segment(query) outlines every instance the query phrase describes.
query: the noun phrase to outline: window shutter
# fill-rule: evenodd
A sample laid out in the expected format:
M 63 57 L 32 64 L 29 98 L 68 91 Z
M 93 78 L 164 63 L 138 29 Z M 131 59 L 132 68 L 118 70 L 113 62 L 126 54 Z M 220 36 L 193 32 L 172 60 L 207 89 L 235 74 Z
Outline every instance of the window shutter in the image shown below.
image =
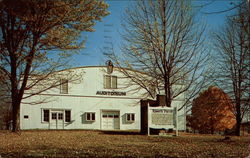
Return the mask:
M 62 93 L 62 85 L 63 81 L 64 80 L 60 79 L 60 93 Z
M 43 110 L 43 121 L 45 122 L 49 122 L 49 110 Z
M 131 120 L 134 121 L 135 119 L 135 115 L 133 114 L 131 114 Z
M 104 74 L 103 79 L 103 83 L 105 90 L 107 88 L 106 83 L 106 76 Z
M 127 121 L 130 121 L 130 114 L 127 114 Z
M 92 113 L 92 120 L 95 121 L 95 113 Z
M 91 118 L 90 113 L 87 113 L 87 117 L 86 120 L 89 120 L 87 121 L 91 120 Z
M 116 76 L 112 76 L 112 88 L 117 88 L 117 77 Z
M 70 110 L 66 110 L 65 113 L 65 122 L 70 122 L 71 120 L 71 111 Z
M 63 85 L 65 94 L 68 94 L 68 80 L 64 80 L 64 84 Z
M 111 88 L 111 76 L 106 76 L 106 88 Z
M 60 87 L 60 93 L 63 94 L 68 94 L 68 80 L 66 79 L 61 79 L 60 81 L 60 85 L 61 89 Z

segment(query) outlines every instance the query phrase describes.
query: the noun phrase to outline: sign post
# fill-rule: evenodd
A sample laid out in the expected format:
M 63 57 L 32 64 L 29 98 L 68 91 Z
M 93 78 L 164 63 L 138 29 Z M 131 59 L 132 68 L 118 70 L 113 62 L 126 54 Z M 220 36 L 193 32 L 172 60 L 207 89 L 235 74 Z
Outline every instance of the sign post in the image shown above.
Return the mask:
M 146 120 L 148 120 L 148 124 L 147 129 L 148 127 L 147 132 L 148 130 L 148 136 L 150 136 L 150 123 L 151 119 L 150 121 L 151 117 L 150 114 L 151 116 L 150 111 L 149 107 L 150 107 L 148 102 L 148 106 L 147 104 L 148 107 L 147 108 L 148 112 L 147 110 L 148 119 Z
M 173 129 L 175 128 L 174 121 L 176 118 L 174 114 L 175 113 L 175 109 L 174 108 L 166 107 L 150 107 L 148 103 L 148 112 L 147 110 L 148 117 L 147 121 L 148 125 L 148 135 L 150 135 L 150 128 L 161 130 L 161 129 L 165 129 L 165 130 L 169 129 Z
M 176 136 L 178 136 L 178 109 L 179 108 L 175 107 L 175 112 L 176 126 Z

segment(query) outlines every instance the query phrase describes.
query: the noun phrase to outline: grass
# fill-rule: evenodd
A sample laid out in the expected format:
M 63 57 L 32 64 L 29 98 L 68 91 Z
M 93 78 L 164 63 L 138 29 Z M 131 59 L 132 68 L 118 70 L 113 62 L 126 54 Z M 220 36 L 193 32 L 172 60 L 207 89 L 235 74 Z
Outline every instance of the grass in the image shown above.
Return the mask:
M 0 155 L 3 157 L 188 157 L 193 158 L 198 157 L 202 158 L 211 157 L 247 157 L 250 153 L 250 136 L 232 137 L 231 140 L 224 141 L 222 136 L 202 135 L 186 134 L 182 133 L 179 137 L 168 137 L 150 136 L 140 135 L 136 133 L 124 133 L 120 132 L 116 133 L 112 132 L 90 131 L 44 131 L 23 131 L 19 134 L 6 131 L 0 131 Z

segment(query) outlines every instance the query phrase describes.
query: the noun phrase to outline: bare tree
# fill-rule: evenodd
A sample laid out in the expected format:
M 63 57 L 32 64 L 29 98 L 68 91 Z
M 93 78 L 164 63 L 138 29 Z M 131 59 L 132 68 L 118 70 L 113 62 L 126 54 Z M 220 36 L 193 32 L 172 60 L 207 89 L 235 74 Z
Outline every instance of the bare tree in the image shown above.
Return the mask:
M 162 0 L 155 1 L 153 0 L 144 1 L 140 0 L 134 7 L 131 7 L 127 10 L 124 21 L 124 26 L 125 32 L 123 36 L 125 41 L 122 48 L 123 54 L 120 56 L 114 53 L 108 55 L 126 76 L 132 80 L 132 82 L 137 84 L 147 92 L 148 96 L 155 97 L 155 93 L 154 89 L 156 89 L 158 93 L 162 93 L 166 95 L 166 106 L 170 107 L 173 100 L 176 99 L 186 97 L 186 101 L 179 109 L 179 110 L 189 103 L 191 99 L 199 93 L 200 89 L 207 86 L 205 79 L 205 66 L 208 54 L 206 49 L 202 45 L 204 41 L 204 37 L 203 35 L 205 27 L 195 22 L 195 14 L 192 10 L 191 5 L 189 1 L 179 0 L 172 1 Z M 139 71 L 144 73 L 139 74 L 135 72 L 123 69 L 123 67 Z
M 8 87 L 7 83 L 8 83 L 5 76 L 4 76 L 2 72 L 1 74 L 1 69 L 0 72 L 0 114 L 1 112 L 0 119 L 0 129 L 9 129 L 8 126 L 11 120 L 10 111 L 11 113 L 10 99 L 10 95 L 8 91 Z
M 249 0 L 244 0 L 239 3 L 235 3 L 231 1 L 228 1 L 228 4 L 232 5 L 231 6 L 227 8 L 222 9 L 215 11 L 211 11 L 207 12 L 206 10 L 206 12 L 202 11 L 203 14 L 208 14 L 206 15 L 213 14 L 220 14 L 233 11 L 239 9 L 237 8 L 241 8 L 244 4 L 245 6 L 245 2 L 248 1 L 249 3 Z M 198 6 L 196 6 L 196 7 L 201 9 L 210 5 L 214 3 L 216 1 L 214 0 L 209 0 L 211 1 L 207 1 L 205 4 Z
M 52 73 L 57 70 L 64 68 L 68 62 L 69 57 L 77 50 L 83 48 L 84 40 L 80 40 L 81 32 L 86 31 L 94 31 L 92 27 L 94 26 L 96 20 L 99 20 L 108 14 L 107 9 L 108 5 L 102 1 L 94 0 L 72 0 L 67 1 L 59 0 L 1 0 L 0 5 L 0 68 L 2 75 L 7 78 L 11 100 L 12 108 L 13 131 L 19 131 L 19 121 L 20 105 L 23 98 L 24 100 L 24 92 L 30 90 L 28 95 L 25 95 L 25 98 L 38 94 L 46 90 L 59 85 L 63 82 L 58 82 L 58 78 L 63 73 Z M 70 76 L 71 71 L 66 71 L 70 74 L 64 74 L 64 76 Z
M 249 75 L 250 71 L 250 35 L 249 31 L 250 27 L 250 19 L 249 2 L 241 1 L 246 3 L 237 9 L 239 10 L 236 15 L 227 18 L 226 26 L 222 27 L 220 31 L 214 35 L 215 41 L 215 49 L 219 52 L 217 57 L 216 55 L 216 62 L 218 72 L 216 76 L 218 85 L 222 88 L 229 94 L 233 101 L 235 105 L 235 109 L 234 110 L 237 122 L 236 127 L 236 135 L 240 136 L 240 126 L 243 118 L 246 112 L 249 111 L 249 106 L 250 98 L 249 94 L 250 90 L 250 79 Z

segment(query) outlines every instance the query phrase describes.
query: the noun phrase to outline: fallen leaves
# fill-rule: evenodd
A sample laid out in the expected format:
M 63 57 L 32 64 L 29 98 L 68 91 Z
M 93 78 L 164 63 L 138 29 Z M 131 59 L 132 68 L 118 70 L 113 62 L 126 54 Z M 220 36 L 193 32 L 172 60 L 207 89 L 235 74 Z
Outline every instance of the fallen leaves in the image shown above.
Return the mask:
M 174 157 L 195 157 L 199 158 L 214 157 L 246 157 L 250 152 L 249 145 L 250 141 L 250 137 L 231 137 L 232 141 L 229 143 L 222 141 L 218 141 L 223 138 L 221 136 L 205 135 L 199 135 L 183 134 L 179 137 L 154 137 L 136 134 L 109 134 L 99 131 L 82 131 L 84 130 L 76 131 L 41 131 L 24 131 L 19 135 L 10 132 L 0 131 L 0 154 L 4 157 L 17 157 L 27 156 L 50 157 L 167 157 L 165 156 Z

